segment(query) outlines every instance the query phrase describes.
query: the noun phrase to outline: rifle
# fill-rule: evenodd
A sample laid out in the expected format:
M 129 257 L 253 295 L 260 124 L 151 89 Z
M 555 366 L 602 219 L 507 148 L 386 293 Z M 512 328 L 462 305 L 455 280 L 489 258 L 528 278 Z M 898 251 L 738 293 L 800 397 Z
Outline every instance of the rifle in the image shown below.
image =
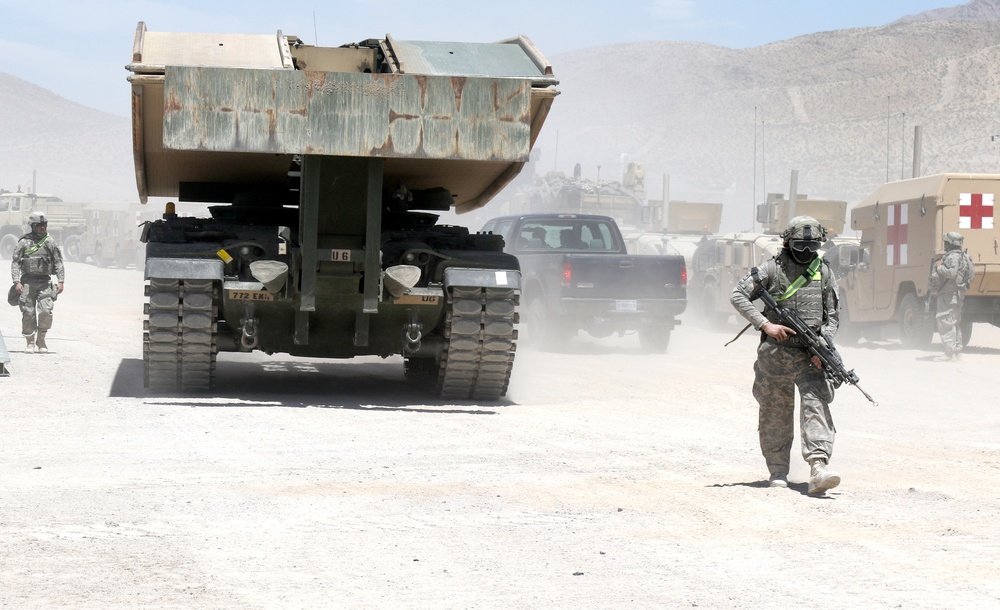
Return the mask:
M 797 335 L 805 344 L 807 351 L 818 358 L 823 365 L 822 369 L 826 378 L 833 383 L 835 388 L 845 383 L 855 386 L 874 406 L 878 406 L 877 402 L 865 391 L 859 385 L 860 380 L 853 370 L 847 370 L 838 352 L 832 343 L 825 337 L 818 334 L 804 322 L 795 310 L 780 306 L 774 298 L 762 285 L 754 267 L 752 274 L 759 289 L 759 295 L 766 305 L 776 313 L 781 323 L 793 329 Z

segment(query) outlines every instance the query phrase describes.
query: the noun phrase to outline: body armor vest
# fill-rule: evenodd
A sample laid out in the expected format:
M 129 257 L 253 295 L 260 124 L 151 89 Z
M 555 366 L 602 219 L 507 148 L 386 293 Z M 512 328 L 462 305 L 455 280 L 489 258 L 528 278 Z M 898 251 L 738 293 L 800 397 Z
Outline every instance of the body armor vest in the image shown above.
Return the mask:
M 28 276 L 48 276 L 55 273 L 53 260 L 45 243 L 49 240 L 48 234 L 42 239 L 25 249 L 20 262 L 22 274 Z
M 792 284 L 806 268 L 793 262 L 784 251 L 775 257 L 775 283 L 769 291 L 782 306 L 795 309 L 804 322 L 813 328 L 818 330 L 823 324 L 823 307 L 824 303 L 823 290 L 822 263 L 818 266 L 810 281 L 783 299 Z M 765 308 L 764 314 L 770 322 L 779 323 L 776 314 L 769 308 Z M 786 269 L 797 270 L 795 277 L 790 278 L 786 273 Z

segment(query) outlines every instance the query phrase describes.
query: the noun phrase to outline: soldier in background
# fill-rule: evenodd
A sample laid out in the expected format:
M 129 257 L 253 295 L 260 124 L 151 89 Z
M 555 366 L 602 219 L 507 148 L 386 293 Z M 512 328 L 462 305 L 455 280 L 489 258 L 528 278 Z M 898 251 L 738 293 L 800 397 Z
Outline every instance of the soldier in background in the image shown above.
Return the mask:
M 946 252 L 932 267 L 929 279 L 929 294 L 934 296 L 936 324 L 944 349 L 944 360 L 958 360 L 964 343 L 961 334 L 961 315 L 965 294 L 971 284 L 974 273 L 974 265 L 970 256 L 962 250 L 964 239 L 960 233 L 950 231 L 944 235 L 943 240 Z
M 64 288 L 65 271 L 61 252 L 51 236 L 47 235 L 47 219 L 42 212 L 31 212 L 28 221 L 32 231 L 21 237 L 12 254 L 11 275 L 15 290 L 20 295 L 19 304 L 22 314 L 22 333 L 26 341 L 26 352 L 36 351 L 42 353 L 49 351 L 45 341 L 46 333 L 52 325 L 54 301 Z M 56 275 L 59 284 L 54 286 L 51 282 L 51 275 Z
M 784 247 L 778 255 L 755 268 L 738 282 L 731 295 L 731 303 L 761 334 L 754 370 L 753 394 L 759 405 L 759 443 L 770 474 L 770 487 L 787 487 L 791 447 L 794 441 L 795 387 L 800 391 L 801 454 L 811 466 L 808 493 L 819 495 L 840 484 L 840 475 L 826 469 L 833 450 L 835 430 L 829 406 L 834 396 L 834 388 L 826 379 L 819 358 L 810 354 L 793 329 L 779 323 L 777 315 L 768 307 L 762 313 L 752 304 L 761 290 L 767 290 L 780 303 L 796 310 L 799 316 L 820 335 L 832 341 L 839 326 L 836 278 L 829 265 L 817 255 L 827 233 L 816 219 L 806 216 L 796 216 L 782 234 Z

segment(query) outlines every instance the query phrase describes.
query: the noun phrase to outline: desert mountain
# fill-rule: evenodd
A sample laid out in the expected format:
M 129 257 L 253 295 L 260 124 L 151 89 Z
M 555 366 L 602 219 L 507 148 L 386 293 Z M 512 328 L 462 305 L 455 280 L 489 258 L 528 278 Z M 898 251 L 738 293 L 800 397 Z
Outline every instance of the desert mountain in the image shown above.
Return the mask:
M 138 201 L 133 170 L 130 119 L 102 112 L 80 105 L 11 75 L 0 73 L 0 189 L 30 191 L 34 179 L 38 192 L 56 194 L 65 200 L 82 201 Z M 122 96 L 128 96 L 128 86 L 123 77 Z
M 823 32 L 740 51 L 697 43 L 655 42 L 592 48 L 551 58 L 561 82 L 559 96 L 540 139 L 540 172 L 556 169 L 568 172 L 579 161 L 585 177 L 594 178 L 599 165 L 602 179 L 618 179 L 622 153 L 645 166 L 647 193 L 658 198 L 662 175 L 670 175 L 670 198 L 725 202 L 724 229 L 749 228 L 754 201 L 762 201 L 766 192 L 789 193 L 791 170 L 798 170 L 798 193 L 856 202 L 884 181 L 912 177 L 914 126 L 922 127 L 920 174 L 950 171 L 1000 173 L 1000 117 L 997 112 L 1000 74 L 1000 1 L 980 0 L 952 9 L 932 11 L 880 27 Z
M 882 182 L 913 175 L 914 126 L 922 128 L 920 174 L 944 172 L 1000 172 L 1000 0 L 975 0 L 959 6 L 906 16 L 886 26 L 822 32 L 744 50 L 694 43 L 662 41 L 607 46 L 550 56 L 562 90 L 538 142 L 538 173 L 555 169 L 568 173 L 580 162 L 585 177 L 615 180 L 620 176 L 623 155 L 645 166 L 648 196 L 659 198 L 663 175 L 670 175 L 670 198 L 725 202 L 724 229 L 748 228 L 753 204 L 769 192 L 788 193 L 791 171 L 798 170 L 798 193 L 856 202 Z M 11 76 L 0 73 L 0 188 L 30 187 L 32 170 L 37 170 L 38 189 L 76 200 L 135 199 L 129 119 L 86 108 Z

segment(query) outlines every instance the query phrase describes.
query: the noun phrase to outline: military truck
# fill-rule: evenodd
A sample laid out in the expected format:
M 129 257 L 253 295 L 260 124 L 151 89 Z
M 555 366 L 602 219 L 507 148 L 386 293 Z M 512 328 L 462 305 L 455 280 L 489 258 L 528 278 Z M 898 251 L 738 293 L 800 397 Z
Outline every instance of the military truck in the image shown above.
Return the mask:
M 0 191 L 0 258 L 9 260 L 20 237 L 31 230 L 27 222 L 30 212 L 37 211 L 45 213 L 48 220 L 48 231 L 62 248 L 65 257 L 69 260 L 78 260 L 78 252 L 79 236 L 84 232 L 86 223 L 83 212 L 84 204 L 66 202 L 54 195 L 45 193 L 23 192 L 19 190 L 15 192 L 7 191 Z
M 638 254 L 678 254 L 684 256 L 687 266 L 692 267 L 698 246 L 712 235 L 717 234 L 721 226 L 722 203 L 690 202 L 672 199 L 668 204 L 666 225 L 656 232 L 644 232 L 635 237 L 630 244 L 629 251 Z M 649 201 L 650 208 L 659 211 L 662 201 Z
M 689 293 L 693 306 L 705 322 L 712 326 L 724 324 L 735 312 L 729 301 L 734 284 L 755 266 L 779 253 L 783 244 L 780 236 L 793 216 L 806 215 L 816 218 L 827 230 L 832 244 L 857 244 L 856 238 L 842 235 L 846 220 L 847 201 L 811 198 L 806 195 L 798 195 L 794 205 L 780 193 L 769 193 L 764 203 L 758 205 L 756 219 L 762 224 L 763 232 L 742 232 L 711 235 L 699 243 L 690 268 Z M 825 257 L 829 245 L 822 250 Z
M 907 347 L 927 346 L 933 339 L 934 320 L 924 312 L 928 294 L 928 279 L 933 261 L 944 254 L 943 235 L 953 230 L 963 235 L 965 248 L 975 263 L 975 277 L 966 295 L 962 315 L 962 340 L 968 344 L 974 323 L 1000 324 L 1000 255 L 997 248 L 1000 231 L 994 224 L 994 202 L 1000 195 L 1000 175 L 945 173 L 886 183 L 879 187 L 851 210 L 851 227 L 860 233 L 860 243 L 841 252 L 841 262 L 846 271 L 840 279 L 842 294 L 842 329 L 848 338 L 897 338 Z
M 483 206 L 513 178 L 525 163 L 556 95 L 558 82 L 544 57 L 525 36 L 494 43 L 429 42 L 371 38 L 337 47 L 310 46 L 296 36 L 172 33 L 152 32 L 142 23 L 137 27 L 130 70 L 137 186 L 141 202 L 157 197 L 211 204 L 209 218 L 179 217 L 168 200 L 161 219 L 145 226 L 147 296 L 144 343 L 144 379 L 150 391 L 207 391 L 213 387 L 217 353 L 259 350 L 322 358 L 402 355 L 407 378 L 426 383 L 433 393 L 446 398 L 494 400 L 506 394 L 514 360 L 520 276 L 517 258 L 503 252 L 501 237 L 470 233 L 467 228 L 437 224 L 437 211 L 467 212 Z
M 156 221 L 161 215 L 150 208 L 137 202 L 95 202 L 85 206 L 86 229 L 79 239 L 78 249 L 78 257 L 81 262 L 89 262 L 98 266 L 124 268 L 133 265 L 138 269 L 142 267 L 145 259 L 145 244 L 140 241 L 143 223 Z

